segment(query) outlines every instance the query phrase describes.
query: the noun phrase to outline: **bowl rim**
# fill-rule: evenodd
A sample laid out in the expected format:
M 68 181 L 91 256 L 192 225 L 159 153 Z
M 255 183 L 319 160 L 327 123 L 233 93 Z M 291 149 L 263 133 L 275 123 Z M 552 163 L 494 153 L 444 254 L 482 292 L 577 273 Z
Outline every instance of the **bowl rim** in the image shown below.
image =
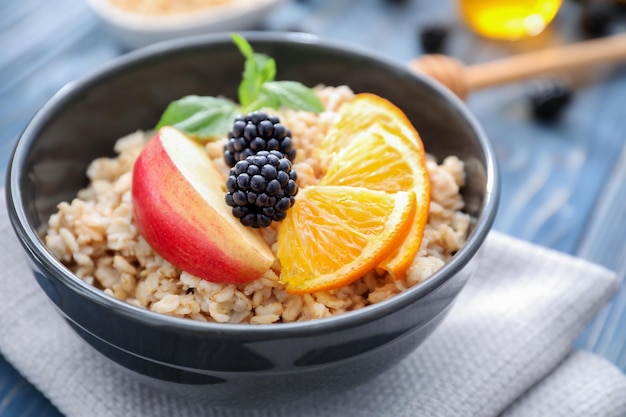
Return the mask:
M 499 201 L 500 187 L 498 168 L 491 144 L 478 121 L 460 99 L 436 81 L 410 70 L 406 64 L 372 50 L 334 40 L 325 39 L 315 35 L 292 32 L 269 32 L 241 31 L 242 35 L 253 45 L 257 42 L 290 44 L 295 47 L 308 45 L 377 62 L 382 68 L 415 78 L 440 95 L 459 113 L 476 135 L 485 157 L 486 190 L 483 210 L 465 244 L 445 265 L 426 280 L 384 301 L 356 310 L 329 317 L 298 322 L 262 324 L 239 324 L 204 322 L 154 312 L 114 298 L 79 278 L 60 262 L 45 246 L 27 219 L 18 185 L 22 176 L 21 168 L 32 144 L 41 130 L 64 104 L 105 78 L 145 60 L 149 60 L 162 55 L 219 44 L 224 45 L 232 42 L 229 33 L 207 34 L 161 42 L 129 52 L 110 61 L 91 73 L 68 83 L 53 95 L 35 114 L 18 139 L 8 164 L 5 189 L 8 212 L 14 230 L 27 254 L 39 267 L 78 295 L 133 321 L 161 328 L 173 328 L 194 333 L 217 333 L 234 337 L 247 337 L 254 338 L 269 335 L 313 334 L 334 330 L 340 330 L 372 322 L 394 312 L 405 308 L 438 288 L 459 271 L 473 258 L 486 238 L 494 221 Z

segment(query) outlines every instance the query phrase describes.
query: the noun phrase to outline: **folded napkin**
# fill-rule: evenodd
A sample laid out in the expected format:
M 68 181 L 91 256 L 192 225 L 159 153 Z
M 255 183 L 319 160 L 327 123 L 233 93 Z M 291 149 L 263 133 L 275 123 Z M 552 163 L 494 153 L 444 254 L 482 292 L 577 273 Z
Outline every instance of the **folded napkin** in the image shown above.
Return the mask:
M 304 401 L 262 409 L 211 408 L 158 392 L 134 380 L 76 336 L 47 300 L 25 265 L 21 249 L 9 225 L 2 191 L 0 201 L 0 352 L 68 417 L 142 416 L 159 417 L 229 416 L 234 417 L 339 416 L 446 416 L 499 416 L 510 417 L 541 416 L 626 416 L 626 377 L 611 364 L 589 353 L 571 351 L 572 342 L 617 289 L 617 276 L 608 270 L 573 257 L 528 244 L 495 232 L 488 236 L 476 273 L 461 294 L 449 315 L 428 340 L 396 367 L 368 382 L 345 393 L 327 397 L 325 404 Z

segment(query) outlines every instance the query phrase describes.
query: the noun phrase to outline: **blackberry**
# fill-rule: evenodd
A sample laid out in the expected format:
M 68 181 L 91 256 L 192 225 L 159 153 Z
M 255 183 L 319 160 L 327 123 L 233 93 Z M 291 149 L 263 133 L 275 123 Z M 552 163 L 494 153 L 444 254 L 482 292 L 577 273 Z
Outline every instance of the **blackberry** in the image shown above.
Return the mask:
M 571 89 L 567 84 L 560 80 L 548 78 L 536 81 L 532 87 L 530 94 L 531 105 L 534 117 L 539 120 L 544 121 L 551 121 L 557 118 L 562 112 L 565 107 L 571 100 L 573 94 Z
M 243 160 L 239 161 L 231 168 L 226 183 L 227 193 L 225 197 L 226 203 L 232 208 L 232 212 L 235 217 L 239 218 L 242 224 L 255 228 L 267 227 L 274 221 L 279 221 L 285 218 L 287 210 L 293 206 L 298 189 L 296 182 L 297 177 L 296 172 L 291 169 L 291 161 L 278 151 L 260 151 L 253 155 L 249 155 Z
M 274 150 L 282 153 L 291 161 L 295 159 L 296 151 L 293 147 L 290 130 L 280 123 L 279 118 L 260 111 L 256 111 L 245 115 L 241 115 L 236 118 L 231 131 L 229 133 L 229 139 L 227 143 L 224 147 L 224 160 L 229 167 L 233 167 L 239 160 L 245 160 L 248 156 L 253 155 L 261 151 L 270 151 Z
M 608 34 L 612 20 L 614 12 L 608 4 L 594 2 L 584 7 L 580 16 L 580 24 L 585 35 L 590 38 L 594 38 L 606 36 Z
M 444 53 L 446 41 L 449 34 L 448 28 L 442 24 L 430 24 L 432 25 L 424 26 L 419 32 L 419 36 L 423 52 L 431 54 L 434 53 Z

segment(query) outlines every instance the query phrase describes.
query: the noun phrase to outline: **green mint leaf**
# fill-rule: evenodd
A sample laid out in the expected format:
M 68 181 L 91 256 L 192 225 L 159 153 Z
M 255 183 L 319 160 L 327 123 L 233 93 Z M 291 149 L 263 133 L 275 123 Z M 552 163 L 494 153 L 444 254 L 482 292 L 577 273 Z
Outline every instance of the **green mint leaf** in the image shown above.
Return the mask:
M 261 61 L 257 57 L 257 62 L 260 63 L 259 67 L 260 69 L 260 80 L 264 83 L 273 81 L 276 75 L 276 63 L 274 59 L 262 54 L 255 54 L 256 56 L 261 57 Z M 264 59 L 262 63 L 261 62 Z
M 232 33 L 231 38 L 242 54 L 247 59 L 252 59 L 254 52 L 251 46 L 247 40 L 243 37 L 236 33 Z
M 252 60 L 246 59 L 244 66 L 244 70 L 242 76 L 242 80 L 239 85 L 238 92 L 239 102 L 244 105 L 252 101 L 258 93 L 260 87 L 258 79 L 258 74 L 257 63 L 253 58 Z
M 263 84 L 274 79 L 276 72 L 276 64 L 274 59 L 264 54 L 256 53 L 246 39 L 237 34 L 232 34 L 231 36 L 234 42 L 242 54 L 245 58 L 244 70 L 242 76 L 242 80 L 238 89 L 239 102 L 243 107 L 247 107 L 251 103 L 256 100 L 261 91 Z
M 292 81 L 271 81 L 263 84 L 262 89 L 263 93 L 278 100 L 280 106 L 288 107 L 296 110 L 300 110 L 317 113 L 322 112 L 324 108 L 322 103 L 313 90 L 298 82 Z
M 245 69 L 243 78 L 239 88 L 240 103 L 245 106 L 254 101 L 261 92 L 262 87 L 267 81 L 271 81 L 275 75 L 276 71 L 276 65 L 274 59 L 262 54 L 254 53 L 252 61 L 246 61 Z
M 259 70 L 257 62 L 255 58 L 253 49 L 246 39 L 237 34 L 233 33 L 231 37 L 233 41 L 245 58 L 244 69 L 242 76 L 242 80 L 239 85 L 238 92 L 239 101 L 244 107 L 252 101 L 258 93 L 260 86 L 258 82 L 259 74 L 258 76 Z
M 156 129 L 167 125 L 171 126 L 184 120 L 201 110 L 214 106 L 221 106 L 228 105 L 228 101 L 224 99 L 220 99 L 212 97 L 202 97 L 194 95 L 190 95 L 175 101 L 169 104 L 158 123 Z
M 225 134 L 232 126 L 233 121 L 239 112 L 238 106 L 229 100 L 212 97 L 187 96 L 171 103 L 163 114 L 156 127 L 158 129 L 164 126 L 172 126 L 191 136 L 205 140 L 215 138 Z
M 215 108 L 202 111 L 197 113 L 193 116 L 180 123 L 173 126 L 191 136 L 201 140 L 209 140 L 216 139 L 226 134 L 232 126 L 234 120 L 238 113 L 235 107 L 231 110 L 227 109 L 219 109 Z
M 262 92 L 256 97 L 257 98 L 246 107 L 242 107 L 242 113 L 247 113 L 264 108 L 272 108 L 277 109 L 281 106 L 279 98 L 273 95 Z

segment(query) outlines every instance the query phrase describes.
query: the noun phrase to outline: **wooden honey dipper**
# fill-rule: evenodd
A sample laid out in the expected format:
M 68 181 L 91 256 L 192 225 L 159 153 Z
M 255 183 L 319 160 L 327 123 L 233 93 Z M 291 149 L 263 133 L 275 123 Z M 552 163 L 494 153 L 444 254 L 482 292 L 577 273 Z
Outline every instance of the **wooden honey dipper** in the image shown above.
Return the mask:
M 463 99 L 472 91 L 483 88 L 520 80 L 548 73 L 566 70 L 593 64 L 606 63 L 626 59 L 626 33 L 607 37 L 560 46 L 500 59 L 489 62 L 467 66 L 457 59 L 448 56 L 435 54 L 422 56 L 409 62 L 410 67 L 417 71 L 428 75 L 445 85 L 458 96 Z

